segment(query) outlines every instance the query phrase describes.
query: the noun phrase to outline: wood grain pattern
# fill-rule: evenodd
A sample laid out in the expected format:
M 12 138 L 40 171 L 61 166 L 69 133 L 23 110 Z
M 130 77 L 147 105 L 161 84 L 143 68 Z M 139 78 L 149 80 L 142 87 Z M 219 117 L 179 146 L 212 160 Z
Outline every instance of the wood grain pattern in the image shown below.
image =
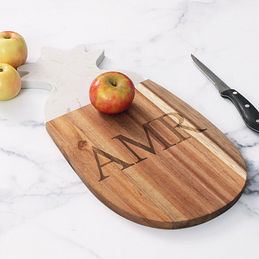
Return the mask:
M 245 163 L 237 149 L 228 139 L 228 138 L 204 117 L 184 102 L 160 86 L 147 79 L 137 86 L 136 96 L 132 105 L 127 111 L 117 115 L 107 115 L 97 112 L 91 104 L 46 123 L 46 127 L 50 135 L 63 154 L 85 184 L 104 204 L 125 218 L 144 225 L 160 228 L 178 228 L 192 226 L 210 220 L 223 212 L 234 204 L 241 194 L 246 181 Z

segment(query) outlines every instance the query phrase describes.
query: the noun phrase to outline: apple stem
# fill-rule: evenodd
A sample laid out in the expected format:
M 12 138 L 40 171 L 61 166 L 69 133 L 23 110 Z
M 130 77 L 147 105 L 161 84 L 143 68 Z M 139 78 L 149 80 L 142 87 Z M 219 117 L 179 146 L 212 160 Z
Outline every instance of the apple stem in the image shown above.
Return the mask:
M 3 70 L 4 69 L 0 68 L 0 72 L 3 72 Z
M 115 81 L 111 80 L 110 81 L 110 82 L 112 86 L 116 86 L 117 85 Z

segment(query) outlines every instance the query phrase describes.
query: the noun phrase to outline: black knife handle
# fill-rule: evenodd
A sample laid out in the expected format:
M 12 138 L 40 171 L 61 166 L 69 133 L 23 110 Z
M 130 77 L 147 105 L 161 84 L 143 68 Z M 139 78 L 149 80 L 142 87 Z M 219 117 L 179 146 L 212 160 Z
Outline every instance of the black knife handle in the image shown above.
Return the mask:
M 255 107 L 244 97 L 238 92 L 234 89 L 229 89 L 222 92 L 221 93 L 222 97 L 230 99 L 234 105 L 235 105 L 242 117 L 247 126 L 251 129 L 257 132 L 259 132 L 259 113 Z

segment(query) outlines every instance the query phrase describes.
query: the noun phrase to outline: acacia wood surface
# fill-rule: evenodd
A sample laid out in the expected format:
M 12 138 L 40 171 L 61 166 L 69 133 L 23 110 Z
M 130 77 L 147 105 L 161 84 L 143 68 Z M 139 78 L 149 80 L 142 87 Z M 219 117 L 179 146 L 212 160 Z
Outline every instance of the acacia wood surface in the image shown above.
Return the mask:
M 100 200 L 110 208 L 125 218 L 144 225 L 160 228 L 179 228 L 191 226 L 210 220 L 223 212 L 234 204 L 241 194 L 245 184 L 247 175 L 244 162 L 238 150 L 226 136 L 204 117 L 184 102 L 160 86 L 148 80 L 138 84 L 134 101 L 130 108 L 125 112 L 115 115 L 100 114 L 91 104 L 50 121 L 46 123 L 47 130 L 54 141 L 67 160 L 85 184 L 96 196 Z

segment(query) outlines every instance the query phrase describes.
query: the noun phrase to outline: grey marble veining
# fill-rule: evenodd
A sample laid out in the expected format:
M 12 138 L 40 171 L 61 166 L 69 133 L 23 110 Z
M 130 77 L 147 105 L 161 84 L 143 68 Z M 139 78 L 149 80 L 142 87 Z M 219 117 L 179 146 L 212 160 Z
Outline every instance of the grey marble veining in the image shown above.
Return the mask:
M 0 102 L 0 257 L 6 259 L 69 259 L 74 258 L 81 259 L 102 258 L 107 259 L 126 258 L 185 258 L 189 259 L 258 258 L 259 223 L 259 135 L 246 128 L 234 106 L 227 100 L 220 97 L 216 89 L 195 67 L 190 57 L 192 52 L 230 86 L 238 90 L 259 109 L 258 87 L 259 83 L 259 21 L 258 14 L 259 2 L 255 0 L 244 1 L 202 0 L 121 1 L 113 0 L 88 1 L 49 0 L 38 2 L 30 0 L 1 2 L 1 28 L 17 31 L 25 37 L 29 48 L 29 63 L 35 62 L 40 56 L 40 51 L 43 46 L 65 49 L 70 49 L 79 44 L 86 44 L 88 50 L 105 49 L 105 58 L 100 68 L 104 70 L 122 70 L 131 71 L 144 78 L 148 78 L 162 85 L 191 105 L 216 125 L 237 146 L 245 160 L 248 172 L 248 179 L 243 195 L 233 207 L 220 216 L 206 223 L 190 228 L 173 231 L 168 231 L 148 228 L 131 222 L 117 215 L 97 200 L 89 190 L 84 186 L 57 149 L 44 128 L 44 107 L 49 95 L 48 91 L 41 89 L 24 89 L 18 97 L 7 102 Z

